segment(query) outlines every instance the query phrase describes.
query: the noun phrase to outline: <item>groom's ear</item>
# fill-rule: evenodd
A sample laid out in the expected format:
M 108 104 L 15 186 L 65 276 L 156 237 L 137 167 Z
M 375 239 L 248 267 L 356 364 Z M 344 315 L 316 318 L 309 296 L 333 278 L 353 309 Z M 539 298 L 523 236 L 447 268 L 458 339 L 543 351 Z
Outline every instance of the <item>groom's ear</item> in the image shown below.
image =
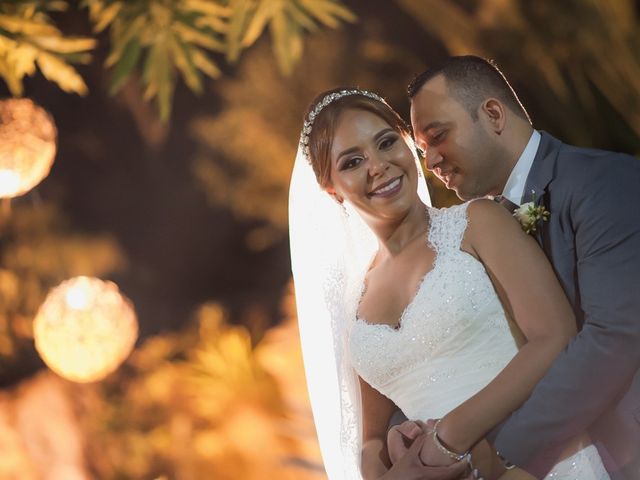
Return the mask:
M 505 127 L 506 121 L 506 110 L 502 102 L 495 98 L 488 98 L 481 104 L 480 109 L 482 115 L 483 113 L 491 128 L 492 128 L 495 133 L 501 134 Z

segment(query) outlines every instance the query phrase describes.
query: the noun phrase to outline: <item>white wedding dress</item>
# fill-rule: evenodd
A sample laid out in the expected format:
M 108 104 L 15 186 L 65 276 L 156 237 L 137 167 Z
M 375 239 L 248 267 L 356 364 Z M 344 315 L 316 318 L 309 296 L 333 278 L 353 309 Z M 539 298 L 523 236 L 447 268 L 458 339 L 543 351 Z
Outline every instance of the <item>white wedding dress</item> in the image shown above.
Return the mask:
M 471 255 L 459 249 L 467 223 L 466 210 L 468 203 L 445 209 L 429 208 L 430 224 L 428 241 L 437 254 L 432 270 L 426 274 L 414 298 L 402 314 L 397 329 L 386 325 L 369 324 L 363 319 L 357 319 L 352 325 L 349 337 L 349 353 L 354 368 L 362 378 L 395 403 L 409 419 L 440 418 L 483 388 L 503 369 L 516 353 L 517 347 L 498 297 L 482 264 Z M 556 465 L 546 478 L 569 480 L 609 480 L 595 446 L 588 445 Z

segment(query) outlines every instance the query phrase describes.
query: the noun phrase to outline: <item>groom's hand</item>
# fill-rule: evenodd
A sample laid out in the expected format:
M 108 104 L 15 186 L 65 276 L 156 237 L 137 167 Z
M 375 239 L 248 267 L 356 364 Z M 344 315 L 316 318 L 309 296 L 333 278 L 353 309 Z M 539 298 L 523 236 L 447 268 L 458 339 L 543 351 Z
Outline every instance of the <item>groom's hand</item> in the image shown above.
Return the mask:
M 389 431 L 387 435 L 387 447 L 390 460 L 394 464 L 401 458 L 406 455 L 408 450 L 417 438 L 424 433 L 420 425 L 412 421 L 406 421 L 401 424 L 393 426 Z

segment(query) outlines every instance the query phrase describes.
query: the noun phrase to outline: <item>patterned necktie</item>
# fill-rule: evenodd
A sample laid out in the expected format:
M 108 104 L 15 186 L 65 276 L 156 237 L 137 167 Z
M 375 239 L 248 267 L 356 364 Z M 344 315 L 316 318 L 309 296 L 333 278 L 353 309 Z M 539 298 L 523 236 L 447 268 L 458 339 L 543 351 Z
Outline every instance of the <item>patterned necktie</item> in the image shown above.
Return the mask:
M 494 197 L 494 201 L 495 201 L 506 208 L 509 212 L 513 214 L 515 210 L 516 210 L 520 207 L 516 204 L 511 201 L 506 197 L 501 195 L 499 195 Z

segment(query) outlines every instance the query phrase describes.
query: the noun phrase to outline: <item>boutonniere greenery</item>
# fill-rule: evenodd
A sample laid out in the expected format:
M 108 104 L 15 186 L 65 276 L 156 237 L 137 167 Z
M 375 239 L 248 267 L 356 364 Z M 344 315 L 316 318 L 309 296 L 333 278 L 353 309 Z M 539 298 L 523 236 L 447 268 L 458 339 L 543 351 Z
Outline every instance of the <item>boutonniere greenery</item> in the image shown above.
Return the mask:
M 536 206 L 534 200 L 523 204 L 513 212 L 514 217 L 519 221 L 523 230 L 528 234 L 536 232 L 537 226 L 540 222 L 548 221 L 550 213 L 543 205 Z

